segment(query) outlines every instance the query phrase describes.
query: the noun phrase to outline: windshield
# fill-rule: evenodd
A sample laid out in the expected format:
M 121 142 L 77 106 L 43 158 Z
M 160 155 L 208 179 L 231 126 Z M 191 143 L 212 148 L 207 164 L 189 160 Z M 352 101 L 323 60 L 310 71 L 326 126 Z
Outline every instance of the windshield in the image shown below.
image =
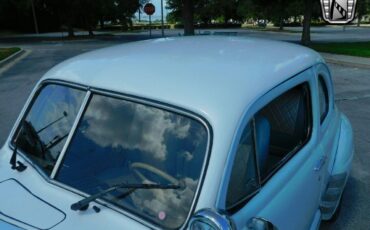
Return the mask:
M 125 193 L 128 189 L 121 189 L 105 195 L 104 199 L 159 226 L 167 228 L 178 228 L 184 223 L 190 211 L 199 181 L 207 149 L 208 133 L 205 127 L 197 120 L 175 113 L 154 107 L 110 97 L 94 94 L 91 99 L 82 117 L 66 152 L 65 157 L 55 179 L 70 186 L 90 194 L 94 194 L 121 183 L 136 184 L 145 183 L 168 184 L 182 184 L 181 189 L 165 190 L 161 189 L 145 190 L 136 190 L 126 196 L 118 196 Z
M 30 109 L 18 128 L 18 132 L 13 139 L 13 144 L 15 144 L 37 165 L 48 175 L 50 175 L 59 155 L 60 154 L 68 136 L 81 105 L 86 92 L 65 86 L 49 84 L 40 90 Z

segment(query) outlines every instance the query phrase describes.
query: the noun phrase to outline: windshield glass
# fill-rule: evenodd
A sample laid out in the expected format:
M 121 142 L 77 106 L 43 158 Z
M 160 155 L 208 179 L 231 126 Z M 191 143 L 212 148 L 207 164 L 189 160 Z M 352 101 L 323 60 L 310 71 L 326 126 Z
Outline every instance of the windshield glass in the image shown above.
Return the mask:
M 38 93 L 31 107 L 23 121 L 19 127 L 16 134 L 13 139 L 13 144 L 15 144 L 36 164 L 48 175 L 50 175 L 59 155 L 60 154 L 75 120 L 82 103 L 85 93 L 84 91 L 59 85 L 50 84 L 43 87 Z M 14 142 L 18 139 L 16 143 Z
M 158 189 L 148 190 L 138 189 L 126 196 L 118 196 L 125 193 L 128 189 L 122 189 L 105 195 L 104 199 L 159 226 L 167 228 L 176 228 L 181 226 L 186 219 L 191 208 L 200 177 L 206 154 L 208 139 L 207 129 L 198 121 L 182 115 L 154 107 L 120 99 L 97 95 L 93 95 L 71 141 L 60 169 L 56 176 L 56 180 L 90 194 L 94 194 L 115 185 L 122 183 L 136 184 L 141 183 L 174 184 L 182 184 L 181 189 L 166 190 Z

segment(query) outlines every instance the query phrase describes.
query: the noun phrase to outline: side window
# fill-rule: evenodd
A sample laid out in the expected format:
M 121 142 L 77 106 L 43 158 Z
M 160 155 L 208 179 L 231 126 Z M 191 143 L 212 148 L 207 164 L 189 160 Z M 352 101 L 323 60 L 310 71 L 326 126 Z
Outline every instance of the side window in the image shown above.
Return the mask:
M 226 205 L 227 210 L 233 209 L 243 203 L 252 195 L 259 189 L 259 182 L 257 170 L 256 166 L 255 151 L 255 144 L 254 135 L 253 122 L 250 122 L 245 129 L 243 133 L 239 144 L 237 148 L 237 152 L 235 157 L 230 180 L 227 192 Z
M 283 94 L 279 96 L 264 107 L 258 112 L 246 127 L 237 148 L 227 192 L 226 203 L 226 209 L 230 211 L 234 211 L 243 204 L 258 191 L 262 183 L 266 181 L 301 148 L 309 140 L 312 122 L 312 115 L 310 93 L 308 83 L 304 83 L 291 89 Z
M 321 76 L 319 76 L 318 81 L 319 99 L 320 117 L 320 122 L 322 123 L 325 119 L 328 113 L 329 108 L 329 104 L 328 91 L 324 78 Z
M 262 182 L 266 181 L 279 167 L 289 160 L 291 156 L 295 153 L 307 142 L 310 132 L 312 112 L 311 112 L 309 87 L 307 83 L 295 87 L 286 92 L 275 99 L 258 112 L 255 117 L 257 157 Z

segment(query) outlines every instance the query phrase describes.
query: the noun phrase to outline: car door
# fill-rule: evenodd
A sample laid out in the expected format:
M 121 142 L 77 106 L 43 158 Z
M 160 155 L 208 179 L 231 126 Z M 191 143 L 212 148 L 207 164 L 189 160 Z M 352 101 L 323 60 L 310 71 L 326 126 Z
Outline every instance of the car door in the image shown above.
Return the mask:
M 317 107 L 317 94 L 313 92 L 316 88 L 313 69 L 309 69 L 275 88 L 261 98 L 247 111 L 234 142 L 230 155 L 233 159 L 228 167 L 230 171 L 225 173 L 230 177 L 224 184 L 223 194 L 217 206 L 229 213 L 237 229 L 253 228 L 252 218 L 258 218 L 266 223 L 270 223 L 279 229 L 307 229 L 317 227 L 320 216 L 318 209 L 321 190 L 321 182 L 323 174 L 323 170 L 317 168 L 321 161 L 322 156 L 317 131 L 319 121 Z
M 334 162 L 334 158 L 336 150 L 337 150 L 336 146 L 338 145 L 339 137 L 338 127 L 340 124 L 340 119 L 338 119 L 338 113 L 335 113 L 333 87 L 328 68 L 324 64 L 320 64 L 316 66 L 316 75 L 317 87 L 319 114 L 320 120 L 319 131 L 320 147 L 322 152 L 323 162 L 322 166 L 325 172 L 323 176 L 321 188 L 322 193 L 326 190 L 329 179 Z M 325 204 L 321 204 L 322 208 L 325 208 Z

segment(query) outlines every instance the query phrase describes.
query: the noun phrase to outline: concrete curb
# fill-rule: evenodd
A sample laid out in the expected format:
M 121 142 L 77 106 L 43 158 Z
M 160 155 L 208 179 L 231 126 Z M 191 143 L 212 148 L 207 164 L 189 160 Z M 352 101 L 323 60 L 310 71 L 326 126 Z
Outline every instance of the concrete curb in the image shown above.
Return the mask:
M 25 51 L 26 50 L 22 49 L 20 50 L 8 57 L 1 61 L 0 62 L 0 69 L 6 65 L 11 62 L 18 57 L 24 53 Z
M 342 55 L 338 55 L 326 53 L 321 53 L 322 57 L 324 58 L 326 62 L 339 65 L 358 68 L 363 68 L 370 69 L 370 58 L 365 58 L 352 56 Z

